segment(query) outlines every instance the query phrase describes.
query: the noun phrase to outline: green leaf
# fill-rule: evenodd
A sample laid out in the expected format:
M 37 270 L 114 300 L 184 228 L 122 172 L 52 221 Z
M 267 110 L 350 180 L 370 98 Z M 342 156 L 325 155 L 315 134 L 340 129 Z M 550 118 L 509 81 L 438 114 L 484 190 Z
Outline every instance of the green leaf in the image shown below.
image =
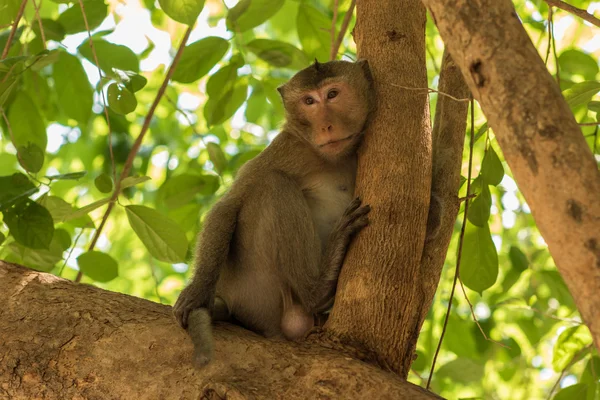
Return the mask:
M 3 244 L 6 238 L 6 237 L 1 231 L 0 233 L 0 247 Z
M 37 192 L 38 188 L 34 185 L 31 182 L 23 173 L 16 173 L 10 176 L 0 176 L 0 211 L 4 211 L 17 202 Z
M 213 164 L 215 166 L 215 170 L 221 175 L 227 166 L 227 161 L 223 152 L 218 144 L 209 141 L 206 145 L 210 160 Z
M 596 400 L 600 398 L 600 358 L 597 356 L 592 356 L 589 360 L 582 375 L 581 374 L 580 382 L 583 383 L 588 384 L 587 396 L 586 400 Z
M 51 215 L 47 209 L 35 202 L 29 200 L 25 202 L 17 204 L 14 208 L 4 212 L 4 221 L 9 228 L 11 234 L 17 242 L 31 249 L 48 249 L 54 233 L 54 223 Z
M 586 82 L 577 83 L 572 86 L 564 91 L 563 90 L 563 95 L 568 104 L 571 109 L 573 109 L 580 105 L 587 103 L 600 91 L 600 82 L 596 81 L 584 81 Z
M 590 101 L 587 106 L 590 111 L 598 113 L 599 111 L 600 113 L 600 101 Z
M 46 18 L 42 18 L 41 23 L 43 27 L 46 40 L 53 40 L 59 42 L 63 40 L 65 36 L 65 30 L 63 26 L 57 21 L 50 19 Z M 42 38 L 41 32 L 40 31 L 39 24 L 35 23 L 31 25 L 31 26 L 37 37 Z
M 83 124 L 87 123 L 91 116 L 93 101 L 93 91 L 85 71 L 78 58 L 65 52 L 61 51 L 58 60 L 53 67 L 53 75 L 57 96 L 57 100 L 67 116 L 74 119 Z
M 10 25 L 14 20 L 18 12 L 21 2 L 20 0 L 5 0 L 0 3 L 0 25 Z M 0 47 L 0 54 L 4 47 Z
M 553 399 L 556 400 L 574 400 L 585 399 L 588 391 L 588 384 L 584 384 L 580 383 L 564 388 L 557 392 Z
M 96 177 L 96 178 L 94 182 L 97 189 L 102 193 L 108 193 L 112 192 L 113 188 L 113 183 L 112 179 L 108 174 L 104 173 L 103 173 Z
M 44 195 L 38 201 L 38 203 L 47 209 L 50 213 L 52 217 L 55 224 L 63 222 L 64 218 L 73 212 L 73 207 L 68 203 L 60 197 Z
M 248 99 L 246 108 L 245 113 L 245 117 L 248 122 L 252 123 L 257 124 L 261 116 L 266 112 L 267 106 L 267 100 L 265 92 L 262 84 L 258 83 L 254 85 L 252 93 Z
M 302 48 L 310 60 L 317 59 L 322 62 L 328 61 L 330 57 L 331 45 L 331 38 L 330 34 L 331 26 L 331 19 L 314 7 L 306 3 L 301 3 L 297 16 L 297 28 L 299 39 L 302 45 Z
M 18 147 L 18 160 L 20 165 L 26 170 L 33 173 L 36 173 L 40 171 L 43 165 L 44 161 L 44 151 L 39 147 L 32 143 L 26 146 L 22 146 Z
M 504 174 L 504 170 L 501 162 L 494 149 L 490 146 L 486 152 L 482 161 L 481 174 L 486 184 L 496 186 L 502 181 Z
M 467 223 L 463 244 L 461 257 L 460 276 L 464 284 L 471 289 L 481 294 L 485 290 L 492 286 L 496 281 L 498 274 L 498 255 L 493 241 L 488 226 L 480 227 Z
M 120 188 L 122 190 L 126 188 L 134 186 L 152 179 L 150 177 L 146 176 L 130 176 L 122 180 Z
M 205 2 L 204 0 L 159 0 L 159 3 L 164 12 L 171 18 L 176 21 L 191 26 L 193 26 L 204 6 Z
M 301 69 L 307 66 L 308 62 L 304 53 L 293 45 L 275 40 L 265 39 L 255 39 L 247 44 L 247 48 L 267 63 L 276 67 L 285 67 L 293 69 Z
M 172 263 L 180 263 L 185 261 L 188 246 L 188 242 L 184 231 L 175 223 L 171 219 L 148 207 L 137 205 L 131 205 L 125 207 L 127 215 L 130 225 L 152 256 L 161 261 Z
M 108 42 L 102 39 L 97 38 L 93 38 L 93 42 L 100 68 L 109 75 L 114 75 L 113 68 L 121 70 L 139 72 L 139 61 L 136 54 L 129 47 Z M 78 48 L 79 53 L 89 61 L 95 65 L 95 61 L 90 44 L 89 39 L 81 44 Z
M 492 202 L 491 194 L 487 185 L 483 185 L 482 191 L 475 199 L 471 200 L 468 210 L 467 216 L 469 221 L 474 225 L 479 227 L 483 227 L 487 226 L 490 215 L 490 211 Z
M 124 87 L 120 86 L 116 83 L 113 83 L 108 87 L 107 94 L 109 106 L 114 112 L 125 115 L 132 112 L 136 109 L 137 105 L 137 101 L 134 95 L 129 90 Z
M 73 34 L 87 30 L 79 2 L 77 0 L 72 6 L 59 15 L 58 21 L 63 27 L 66 34 Z M 101 24 L 108 14 L 108 8 L 103 0 L 83 0 L 83 4 L 90 31 L 96 28 Z
M 588 345 L 592 343 L 592 338 L 588 328 L 584 325 L 580 325 L 565 329 L 558 338 L 554 346 L 552 364 L 554 370 L 559 372 L 566 368 L 568 364 L 572 361 L 575 355 Z
M 85 171 L 78 171 L 80 172 L 66 173 L 67 174 L 50 175 L 45 177 L 51 180 L 78 180 L 84 176 L 85 176 L 87 172 Z
M 474 137 L 474 143 L 476 143 L 489 129 L 488 123 L 486 122 L 478 129 Z
M 107 282 L 117 277 L 118 275 L 118 266 L 117 261 L 107 254 L 99 251 L 89 251 L 80 255 L 77 259 L 77 263 L 82 273 L 94 280 L 100 282 Z
M 459 358 L 442 365 L 436 373 L 436 378 L 449 378 L 452 382 L 461 383 L 479 382 L 483 379 L 484 373 L 484 366 L 468 358 Z
M 236 83 L 235 87 L 234 87 L 217 99 L 211 98 L 206 102 L 204 109 L 204 115 L 207 125 L 210 126 L 221 124 L 234 115 L 234 114 L 242 105 L 246 99 L 248 86 L 245 79 Z
M 229 30 L 241 33 L 260 25 L 277 13 L 284 3 L 284 0 L 240 0 L 234 7 L 229 10 L 226 22 Z
M 215 193 L 219 187 L 219 180 L 217 176 L 211 175 L 202 175 L 182 174 L 169 178 L 159 189 L 157 195 L 157 201 L 169 208 L 177 208 L 185 205 L 194 202 L 197 196 L 206 196 Z
M 185 47 L 179 63 L 173 75 L 172 80 L 183 83 L 192 83 L 204 76 L 220 61 L 227 51 L 229 47 L 229 42 L 223 38 L 217 37 L 207 37 L 191 44 Z
M 11 136 L 13 143 L 17 149 L 33 144 L 43 151 L 46 149 L 47 142 L 46 129 L 45 124 L 35 104 L 29 96 L 24 91 L 19 91 L 16 96 L 11 105 L 8 114 L 8 119 L 10 123 L 12 132 Z
M 527 269 L 529 264 L 528 260 L 526 256 L 519 248 L 514 246 L 510 246 L 509 253 L 509 257 L 513 268 L 518 271 L 521 272 Z
M 140 90 L 147 85 L 147 79 L 143 76 L 132 72 L 116 70 L 115 72 L 119 77 L 127 89 L 134 93 Z
M 234 64 L 228 64 L 219 70 L 208 79 L 206 87 L 206 94 L 211 98 L 220 97 L 224 93 L 230 90 L 234 85 L 237 80 L 238 75 L 237 73 L 238 65 Z
M 590 55 L 575 49 L 570 49 L 561 53 L 558 59 L 560 71 L 561 73 L 565 72 L 570 75 L 581 75 L 586 80 L 594 80 L 599 71 L 599 68 L 596 60 Z
M 105 198 L 89 204 L 81 208 L 75 210 L 68 215 L 64 217 L 63 222 L 65 222 L 80 218 L 85 216 L 92 211 L 110 202 L 110 197 Z

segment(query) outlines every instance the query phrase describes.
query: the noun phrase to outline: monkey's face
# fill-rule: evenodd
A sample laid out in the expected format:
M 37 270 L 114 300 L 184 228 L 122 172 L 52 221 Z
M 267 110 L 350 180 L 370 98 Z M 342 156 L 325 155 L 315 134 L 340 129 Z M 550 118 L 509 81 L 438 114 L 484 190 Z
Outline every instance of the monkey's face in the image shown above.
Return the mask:
M 362 134 L 368 114 L 368 107 L 353 87 L 346 80 L 332 79 L 324 82 L 318 89 L 305 91 L 299 98 L 298 111 L 300 120 L 304 122 L 306 139 L 321 153 L 328 158 L 336 158 L 344 155 L 355 148 Z
M 368 64 L 364 61 L 353 63 L 342 61 L 336 61 L 321 64 L 317 63 L 299 72 L 286 84 L 279 88 L 284 101 L 287 117 L 286 129 L 306 140 L 325 157 L 334 160 L 354 151 L 360 140 L 373 105 L 373 89 Z

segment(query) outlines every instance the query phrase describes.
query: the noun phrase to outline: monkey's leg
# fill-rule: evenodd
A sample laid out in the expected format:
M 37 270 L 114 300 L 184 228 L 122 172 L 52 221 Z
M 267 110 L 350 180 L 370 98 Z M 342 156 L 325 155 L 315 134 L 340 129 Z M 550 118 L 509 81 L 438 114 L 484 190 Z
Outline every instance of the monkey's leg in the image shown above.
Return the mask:
M 218 295 L 215 299 L 211 317 L 208 309 L 204 308 L 198 308 L 193 310 L 189 313 L 188 320 L 187 331 L 194 345 L 193 364 L 196 368 L 201 368 L 208 364 L 212 358 L 214 353 L 211 318 L 214 321 L 229 321 L 230 315 L 227 305 Z

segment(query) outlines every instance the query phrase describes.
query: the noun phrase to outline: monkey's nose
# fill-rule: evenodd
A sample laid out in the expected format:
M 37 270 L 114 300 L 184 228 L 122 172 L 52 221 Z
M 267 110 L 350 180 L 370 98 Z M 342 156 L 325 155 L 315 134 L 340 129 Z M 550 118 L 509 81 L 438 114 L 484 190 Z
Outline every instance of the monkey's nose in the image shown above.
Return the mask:
M 333 126 L 331 125 L 326 125 L 328 126 L 323 126 L 322 129 L 323 133 L 327 132 L 328 133 L 332 132 L 333 128 Z

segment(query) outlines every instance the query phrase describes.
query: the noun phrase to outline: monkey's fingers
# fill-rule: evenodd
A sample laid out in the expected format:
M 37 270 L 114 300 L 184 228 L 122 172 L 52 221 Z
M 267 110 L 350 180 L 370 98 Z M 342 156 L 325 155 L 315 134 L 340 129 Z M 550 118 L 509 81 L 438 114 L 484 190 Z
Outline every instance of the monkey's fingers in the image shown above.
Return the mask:
M 344 213 L 344 215 L 350 215 L 357 209 L 358 209 L 361 204 L 362 201 L 361 201 L 360 197 L 356 197 L 347 207 Z

